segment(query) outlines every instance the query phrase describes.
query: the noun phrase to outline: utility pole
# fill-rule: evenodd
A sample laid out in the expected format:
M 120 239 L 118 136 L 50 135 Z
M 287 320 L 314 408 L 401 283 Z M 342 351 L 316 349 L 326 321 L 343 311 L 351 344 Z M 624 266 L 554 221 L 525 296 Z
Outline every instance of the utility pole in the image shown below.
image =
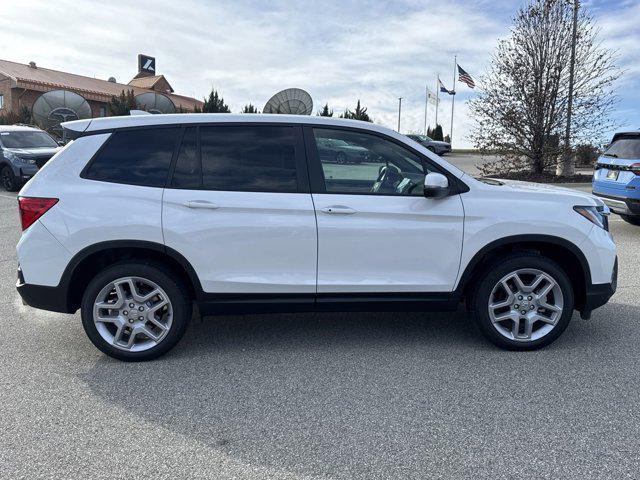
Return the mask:
M 569 176 L 575 174 L 575 165 L 572 158 L 571 146 L 570 142 L 571 136 L 572 107 L 573 99 L 575 59 L 577 36 L 577 28 L 579 4 L 579 0 L 574 0 L 572 33 L 571 56 L 569 70 L 568 100 L 567 103 L 567 117 L 563 157 L 561 161 L 558 165 L 556 171 L 556 176 Z
M 437 127 L 438 122 L 438 118 L 439 100 L 440 84 L 439 75 L 437 75 L 436 92 L 436 104 L 435 123 Z
M 398 125 L 397 129 L 398 133 L 400 133 L 401 119 L 401 110 L 402 98 L 404 97 L 399 97 L 398 116 Z
M 427 85 L 425 88 L 425 104 L 424 125 L 424 129 L 423 134 L 426 135 L 427 133 L 427 118 L 428 110 L 429 94 L 429 90 Z
M 450 143 L 452 146 L 453 142 L 453 130 L 454 114 L 454 110 L 456 90 L 456 77 L 457 61 L 457 57 L 458 56 L 454 55 L 454 59 L 453 82 L 453 94 L 452 105 L 451 116 L 450 139 Z

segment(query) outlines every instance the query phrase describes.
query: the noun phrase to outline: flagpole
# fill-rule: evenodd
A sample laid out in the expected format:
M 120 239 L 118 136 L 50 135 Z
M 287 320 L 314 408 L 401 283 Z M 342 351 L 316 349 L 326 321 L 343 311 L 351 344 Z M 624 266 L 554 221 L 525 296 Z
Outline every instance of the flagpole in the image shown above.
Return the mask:
M 399 100 L 398 109 L 398 126 L 397 130 L 399 134 L 400 133 L 401 123 L 401 112 L 402 98 L 404 97 L 399 97 L 398 100 Z
M 428 86 L 426 86 L 425 89 L 425 105 L 424 124 L 424 135 L 426 135 L 427 129 L 427 119 L 428 109 L 429 93 Z
M 451 119 L 450 136 L 450 140 L 451 146 L 453 143 L 453 134 L 454 112 L 455 101 L 456 87 L 456 77 L 457 61 L 457 57 L 458 56 L 454 55 L 454 59 L 453 82 L 453 91 L 454 93 L 452 101 Z
M 437 127 L 438 122 L 438 118 L 439 100 L 440 82 L 439 78 L 439 74 L 437 74 L 436 94 L 436 106 L 435 123 Z

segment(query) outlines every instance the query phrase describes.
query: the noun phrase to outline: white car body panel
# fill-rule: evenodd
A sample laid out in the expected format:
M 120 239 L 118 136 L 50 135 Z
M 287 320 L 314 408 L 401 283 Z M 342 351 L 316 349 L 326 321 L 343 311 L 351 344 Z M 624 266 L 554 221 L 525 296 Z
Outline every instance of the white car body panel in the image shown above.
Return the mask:
M 17 246 L 18 258 L 25 282 L 32 284 L 47 286 L 57 286 L 62 275 L 72 256 L 39 221 L 35 221 L 22 235 Z
M 316 290 L 317 242 L 316 221 L 311 194 L 251 192 L 235 192 L 196 190 L 166 189 L 164 195 L 163 224 L 166 245 L 182 254 L 190 263 L 198 275 L 204 291 L 208 293 L 305 293 L 314 294 Z M 206 206 L 218 208 L 189 208 L 184 204 L 191 202 L 201 202 Z
M 464 214 L 460 196 L 454 196 L 441 199 L 428 199 L 418 196 L 351 195 L 339 194 L 314 194 L 313 198 L 318 212 L 318 293 L 377 292 L 443 292 L 452 290 L 457 276 L 462 245 Z M 332 207 L 346 207 L 354 210 L 354 214 L 326 213 L 322 211 Z

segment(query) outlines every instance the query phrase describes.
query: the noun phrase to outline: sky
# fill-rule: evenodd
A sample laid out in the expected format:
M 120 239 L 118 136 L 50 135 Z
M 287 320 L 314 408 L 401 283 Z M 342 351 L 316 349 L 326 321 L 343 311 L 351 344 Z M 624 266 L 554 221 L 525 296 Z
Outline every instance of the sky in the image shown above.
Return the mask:
M 423 132 L 425 86 L 435 90 L 438 73 L 448 89 L 452 87 L 454 54 L 463 68 L 475 78 L 485 71 L 499 39 L 508 35 L 515 10 L 526 2 L 518 0 L 191 0 L 113 0 L 105 1 L 57 0 L 0 0 L 0 58 L 23 63 L 34 61 L 40 66 L 105 79 L 112 76 L 125 84 L 136 74 L 138 52 L 156 57 L 156 71 L 165 75 L 177 93 L 202 98 L 214 87 L 236 113 L 249 101 L 261 109 L 272 94 L 287 87 L 307 89 L 314 101 L 314 112 L 327 102 L 337 114 L 361 101 L 375 122 L 396 129 L 398 118 L 398 97 L 402 97 L 401 132 Z M 624 74 L 615 87 L 620 100 L 613 115 L 621 128 L 640 128 L 640 0 L 583 0 L 582 5 L 592 13 L 601 29 L 600 38 L 605 46 L 616 50 Z M 472 147 L 467 136 L 473 124 L 466 102 L 478 92 L 458 82 L 453 125 L 454 148 Z M 451 97 L 442 100 L 437 117 L 447 135 L 450 131 Z M 429 106 L 429 124 L 434 124 L 435 109 Z

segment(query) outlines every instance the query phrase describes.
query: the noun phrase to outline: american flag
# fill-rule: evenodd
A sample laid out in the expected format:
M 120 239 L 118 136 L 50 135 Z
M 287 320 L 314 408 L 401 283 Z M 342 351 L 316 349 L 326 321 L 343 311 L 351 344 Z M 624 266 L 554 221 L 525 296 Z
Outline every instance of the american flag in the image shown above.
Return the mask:
M 458 80 L 468 85 L 468 87 L 472 88 L 472 90 L 475 86 L 475 83 L 471 76 L 463 69 L 458 65 L 458 67 L 457 65 L 459 75 Z

